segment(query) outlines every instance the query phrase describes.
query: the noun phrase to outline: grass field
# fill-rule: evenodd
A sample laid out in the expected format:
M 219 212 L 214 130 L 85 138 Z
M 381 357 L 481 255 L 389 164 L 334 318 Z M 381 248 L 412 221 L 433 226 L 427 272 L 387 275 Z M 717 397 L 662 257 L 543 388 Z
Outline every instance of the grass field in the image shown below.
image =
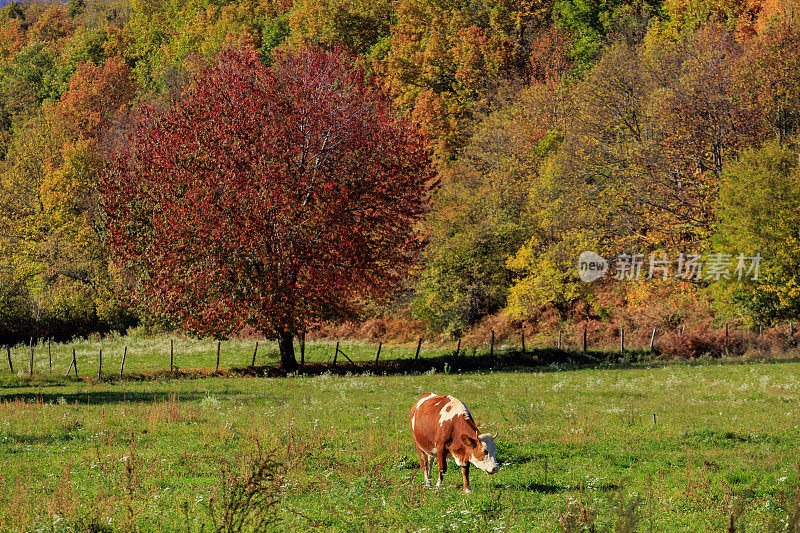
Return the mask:
M 103 354 L 103 375 L 114 376 L 119 374 L 124 350 L 128 349 L 125 361 L 125 371 L 132 373 L 150 372 L 170 369 L 170 338 L 163 336 L 125 336 L 114 335 L 93 340 L 82 339 L 67 343 L 53 343 L 49 348 L 47 342 L 39 342 L 34 345 L 34 371 L 40 373 L 49 373 L 51 356 L 54 375 L 64 375 L 71 363 L 74 348 L 80 375 L 97 375 L 100 350 Z M 280 359 L 276 341 L 261 339 L 235 339 L 220 342 L 220 368 L 235 366 L 243 367 L 251 364 L 255 351 L 257 365 L 273 365 Z M 179 369 L 215 368 L 217 344 L 215 340 L 178 337 L 172 339 L 174 366 Z M 339 343 L 341 351 L 354 361 L 375 361 L 378 344 L 352 340 L 344 340 Z M 332 362 L 337 342 L 328 340 L 306 342 L 305 361 L 311 363 L 327 363 Z M 381 347 L 380 360 L 414 358 L 417 346 L 415 342 L 403 344 L 388 344 Z M 14 372 L 22 376 L 29 372 L 30 348 L 26 345 L 18 345 L 10 348 Z M 455 346 L 441 346 L 423 342 L 421 349 L 422 356 L 433 357 L 454 352 Z M 4 347 L 0 357 L 0 368 L 8 369 Z M 476 349 L 463 350 L 467 354 L 476 354 Z M 507 348 L 503 345 L 497 344 L 498 353 Z M 300 360 L 300 348 L 296 346 L 296 359 Z M 337 361 L 347 362 L 340 354 Z
M 788 530 L 797 513 L 800 363 L 673 365 L 649 368 L 564 370 L 553 366 L 540 371 L 454 374 L 432 372 L 389 376 L 361 375 L 276 378 L 220 378 L 126 382 L 69 382 L 0 388 L 0 529 L 15 531 L 209 531 L 222 512 L 222 500 L 255 456 L 271 454 L 284 466 L 268 471 L 263 494 L 276 497 L 274 530 L 397 531 L 724 531 L 733 515 L 738 531 Z M 504 467 L 496 476 L 473 472 L 473 492 L 467 495 L 458 490 L 459 475 L 452 462 L 442 490 L 425 490 L 410 434 L 407 411 L 417 398 L 428 391 L 456 395 L 468 405 L 483 430 L 498 433 L 498 458 Z M 152 346 L 152 353 L 163 354 L 164 339 Z

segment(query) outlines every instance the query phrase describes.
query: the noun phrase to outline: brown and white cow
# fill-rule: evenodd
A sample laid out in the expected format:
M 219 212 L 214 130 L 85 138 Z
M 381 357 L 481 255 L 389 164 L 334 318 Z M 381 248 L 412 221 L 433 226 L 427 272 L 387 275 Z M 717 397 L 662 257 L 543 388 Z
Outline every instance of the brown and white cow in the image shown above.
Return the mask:
M 474 421 L 465 405 L 455 397 L 429 394 L 419 399 L 412 408 L 410 415 L 412 430 L 426 484 L 430 486 L 434 456 L 438 459 L 438 476 L 437 487 L 441 486 L 443 475 L 446 471 L 446 458 L 451 454 L 456 464 L 461 467 L 464 492 L 470 492 L 469 479 L 469 467 L 470 463 L 490 474 L 496 473 L 499 469 L 496 459 L 496 448 L 493 435 L 487 434 L 480 434 Z

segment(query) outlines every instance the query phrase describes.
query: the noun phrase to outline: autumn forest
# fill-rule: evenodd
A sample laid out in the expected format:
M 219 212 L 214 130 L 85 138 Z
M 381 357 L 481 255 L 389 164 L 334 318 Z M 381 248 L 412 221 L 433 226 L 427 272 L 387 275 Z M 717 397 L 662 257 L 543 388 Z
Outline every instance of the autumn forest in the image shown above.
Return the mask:
M 793 0 L 374 0 L 75 0 L 12 2 L 0 10 L 0 343 L 16 343 L 32 336 L 64 339 L 145 324 L 174 326 L 193 334 L 226 338 L 247 325 L 290 344 L 293 335 L 327 324 L 391 317 L 446 338 L 457 338 L 488 323 L 526 325 L 533 334 L 591 322 L 595 336 L 623 327 L 668 330 L 689 323 L 706 329 L 727 321 L 750 331 L 800 319 L 800 3 Z M 583 251 L 641 262 L 589 284 L 579 276 L 578 259 Z M 706 270 L 684 271 L 691 257 Z

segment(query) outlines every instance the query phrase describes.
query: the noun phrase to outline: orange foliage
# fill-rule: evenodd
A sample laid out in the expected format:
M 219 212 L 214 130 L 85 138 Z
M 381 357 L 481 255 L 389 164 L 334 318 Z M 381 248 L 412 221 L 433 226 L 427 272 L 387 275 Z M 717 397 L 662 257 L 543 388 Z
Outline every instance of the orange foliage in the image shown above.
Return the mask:
M 571 47 L 570 37 L 563 31 L 554 26 L 539 31 L 533 40 L 530 61 L 532 68 L 532 77 L 540 81 L 558 79 L 566 73 L 572 64 L 569 55 L 569 51 Z
M 9 18 L 4 20 L 0 20 L 0 61 L 6 60 L 12 57 L 26 45 L 26 36 L 19 19 Z
M 71 79 L 68 90 L 64 93 L 58 106 L 58 111 L 67 122 L 72 124 L 82 136 L 97 138 L 102 128 L 108 124 L 114 114 L 125 108 L 130 102 L 135 94 L 136 86 L 130 71 L 121 57 L 117 56 L 107 59 L 102 68 L 91 62 L 82 62 Z
M 792 17 L 800 6 L 796 0 L 748 0 L 745 14 L 740 18 L 738 29 L 741 35 L 746 38 L 760 35 L 766 30 L 773 19 L 788 15 Z
M 69 16 L 63 6 L 59 4 L 54 4 L 43 12 L 32 26 L 29 35 L 32 40 L 37 40 L 60 49 L 65 42 L 75 33 L 75 25 L 73 21 Z
M 390 341 L 403 343 L 415 341 L 426 332 L 424 324 L 417 320 L 398 318 L 373 318 L 360 322 L 348 322 L 340 324 L 322 325 L 310 332 L 308 336 L 311 339 L 344 338 L 374 341 Z

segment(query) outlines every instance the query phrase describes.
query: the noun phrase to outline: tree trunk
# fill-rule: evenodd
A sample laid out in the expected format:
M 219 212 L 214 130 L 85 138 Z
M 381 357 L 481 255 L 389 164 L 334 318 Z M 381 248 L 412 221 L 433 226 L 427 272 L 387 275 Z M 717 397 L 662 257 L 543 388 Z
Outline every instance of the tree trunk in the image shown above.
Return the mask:
M 292 371 L 296 369 L 298 365 L 295 356 L 293 342 L 293 336 L 292 332 L 280 331 L 278 333 L 278 340 L 281 359 L 281 368 L 286 371 Z

